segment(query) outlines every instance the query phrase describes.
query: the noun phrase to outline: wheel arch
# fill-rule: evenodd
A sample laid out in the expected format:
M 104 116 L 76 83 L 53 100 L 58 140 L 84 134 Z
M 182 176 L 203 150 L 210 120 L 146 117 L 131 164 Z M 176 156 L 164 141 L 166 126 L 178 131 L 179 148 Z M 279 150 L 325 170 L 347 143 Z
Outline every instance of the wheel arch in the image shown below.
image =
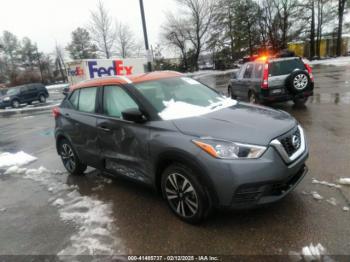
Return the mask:
M 190 154 L 183 151 L 179 151 L 171 150 L 172 151 L 167 151 L 160 154 L 155 163 L 154 169 L 155 171 L 155 182 L 154 180 L 155 187 L 158 192 L 161 192 L 161 180 L 162 174 L 165 169 L 172 164 L 179 163 L 177 164 L 182 164 L 190 168 L 195 174 L 201 183 L 205 186 L 206 192 L 209 196 L 211 203 L 218 203 L 218 196 L 214 188 L 213 183 L 207 172 L 204 167 L 200 164 L 198 160 Z

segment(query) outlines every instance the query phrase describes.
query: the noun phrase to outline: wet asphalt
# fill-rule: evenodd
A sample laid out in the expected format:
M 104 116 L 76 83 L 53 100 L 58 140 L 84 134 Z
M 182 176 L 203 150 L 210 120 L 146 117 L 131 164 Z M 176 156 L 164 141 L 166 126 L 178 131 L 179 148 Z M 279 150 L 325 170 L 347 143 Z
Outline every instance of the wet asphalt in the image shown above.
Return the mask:
M 85 177 L 71 177 L 64 173 L 56 179 L 70 185 L 76 185 L 80 194 L 84 196 L 90 196 L 111 205 L 114 228 L 111 233 L 118 241 L 115 247 L 115 253 L 122 254 L 155 255 L 183 254 L 204 255 L 288 255 L 291 251 L 300 252 L 304 246 L 321 243 L 331 255 L 350 255 L 350 213 L 342 210 L 344 206 L 350 206 L 350 186 L 338 189 L 312 183 L 312 178 L 333 182 L 342 177 L 350 177 L 350 65 L 345 67 L 325 66 L 314 66 L 314 73 L 316 84 L 314 97 L 308 101 L 306 107 L 298 108 L 291 103 L 276 104 L 272 107 L 288 111 L 304 126 L 310 147 L 310 157 L 308 161 L 309 173 L 296 189 L 281 202 L 260 209 L 245 211 L 217 211 L 203 224 L 196 226 L 186 224 L 176 218 L 157 194 L 145 187 L 114 177 L 111 184 L 105 182 L 99 190 L 101 173 L 89 169 Z M 0 172 L 0 211 L 0 230 L 0 255 L 23 254 L 56 254 L 64 248 L 70 245 L 70 238 L 78 229 L 72 222 L 63 222 L 57 209 L 47 202 L 53 195 L 46 188 L 31 180 L 25 179 L 19 175 L 5 175 Z M 54 123 L 49 110 L 39 112 L 10 115 L 0 115 L 0 152 L 17 152 L 22 150 L 27 153 L 35 156 L 39 159 L 28 166 L 37 168 L 42 165 L 51 170 L 65 170 L 55 150 L 53 133 Z M 209 76 L 201 76 L 202 81 L 225 93 L 229 75 L 223 76 Z M 325 198 L 319 202 L 309 194 L 315 190 Z M 336 199 L 338 205 L 334 206 L 325 201 L 332 197 Z

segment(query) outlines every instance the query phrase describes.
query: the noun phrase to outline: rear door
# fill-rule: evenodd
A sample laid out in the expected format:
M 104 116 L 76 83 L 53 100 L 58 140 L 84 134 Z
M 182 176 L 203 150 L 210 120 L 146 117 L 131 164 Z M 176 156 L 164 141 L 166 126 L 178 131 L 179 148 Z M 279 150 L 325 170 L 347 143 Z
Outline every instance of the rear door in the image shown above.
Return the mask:
M 97 120 L 98 134 L 99 145 L 101 149 L 101 155 L 103 159 L 104 167 L 109 172 L 121 175 L 141 181 L 149 184 L 152 180 L 150 174 L 147 170 L 150 170 L 149 151 L 148 144 L 149 128 L 143 124 L 139 124 L 123 120 L 122 112 L 128 109 L 135 108 L 139 108 L 138 104 L 130 94 L 121 86 L 113 85 L 103 87 L 103 94 L 101 100 L 103 106 L 100 114 Z
M 246 67 L 246 64 L 244 64 L 237 73 L 236 76 L 236 78 L 231 80 L 231 85 L 233 93 L 236 96 L 241 97 L 242 93 L 241 88 L 242 90 L 243 75 L 245 71 Z
M 248 99 L 248 95 L 249 89 L 253 83 L 252 80 L 253 75 L 254 65 L 253 63 L 247 63 L 246 69 L 245 70 L 243 76 L 240 92 L 241 92 L 241 94 L 240 96 L 244 99 Z
M 25 85 L 20 87 L 20 93 L 19 95 L 21 102 L 29 102 L 31 97 L 29 90 L 29 89 L 28 85 Z
M 37 84 L 31 84 L 29 85 L 28 86 L 28 100 L 33 101 L 38 99 L 38 89 Z
M 96 109 L 97 93 L 98 87 L 90 87 L 75 90 L 68 99 L 69 106 L 67 106 L 62 110 L 63 122 L 62 124 L 64 132 L 69 138 L 80 159 L 84 162 L 91 166 L 98 168 L 102 165 L 99 156 L 99 150 L 97 138 L 96 117 Z

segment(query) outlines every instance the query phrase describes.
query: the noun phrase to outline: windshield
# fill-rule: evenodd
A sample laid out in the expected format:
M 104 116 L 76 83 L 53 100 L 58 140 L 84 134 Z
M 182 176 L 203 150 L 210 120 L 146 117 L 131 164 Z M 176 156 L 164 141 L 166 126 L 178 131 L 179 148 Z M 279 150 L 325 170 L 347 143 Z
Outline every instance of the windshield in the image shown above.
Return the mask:
M 289 59 L 287 60 L 275 61 L 271 63 L 270 62 L 269 69 L 270 67 L 269 72 L 270 76 L 274 76 L 285 75 L 292 73 L 295 69 L 305 70 L 305 67 L 303 63 L 300 59 Z
M 156 110 L 160 117 L 165 120 L 197 116 L 201 115 L 227 107 L 235 105 L 236 101 L 223 96 L 197 81 L 193 79 L 185 77 L 180 77 L 140 83 L 135 85 L 138 90 L 152 105 Z
M 20 89 L 21 88 L 11 88 L 7 91 L 6 95 L 10 95 L 8 96 L 13 95 L 14 95 L 18 93 Z

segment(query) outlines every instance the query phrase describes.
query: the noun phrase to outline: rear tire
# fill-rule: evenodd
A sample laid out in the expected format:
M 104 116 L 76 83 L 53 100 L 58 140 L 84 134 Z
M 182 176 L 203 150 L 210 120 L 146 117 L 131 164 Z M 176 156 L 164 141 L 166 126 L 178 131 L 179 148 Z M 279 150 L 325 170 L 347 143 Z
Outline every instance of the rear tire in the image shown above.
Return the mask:
M 254 93 L 256 92 L 250 91 L 248 95 L 248 99 L 249 103 L 254 104 L 260 104 L 259 100 L 256 94 Z
M 308 99 L 308 97 L 303 97 L 305 98 L 299 98 L 293 99 L 293 103 L 294 101 L 295 106 L 301 106 L 299 107 L 305 106 L 306 103 Z
M 162 176 L 161 187 L 163 196 L 173 213 L 185 222 L 192 224 L 197 224 L 203 221 L 207 217 L 211 210 L 208 197 L 204 186 L 199 181 L 196 175 L 188 167 L 181 164 L 173 164 L 164 170 Z
M 46 97 L 45 96 L 41 94 L 39 97 L 39 102 L 41 103 L 45 103 L 46 101 Z
M 87 169 L 87 165 L 83 163 L 82 163 L 69 141 L 65 139 L 63 139 L 59 142 L 59 146 L 58 148 L 59 154 L 61 157 L 63 164 L 68 172 L 72 175 L 83 175 L 85 170 Z

